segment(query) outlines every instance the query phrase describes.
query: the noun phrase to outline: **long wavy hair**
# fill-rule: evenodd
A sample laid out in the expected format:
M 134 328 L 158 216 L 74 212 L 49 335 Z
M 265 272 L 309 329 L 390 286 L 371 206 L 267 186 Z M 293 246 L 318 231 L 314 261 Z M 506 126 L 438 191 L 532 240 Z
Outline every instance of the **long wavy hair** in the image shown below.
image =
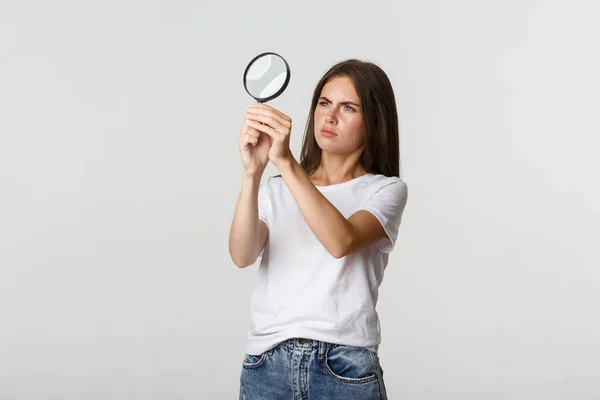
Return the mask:
M 354 59 L 349 59 L 336 64 L 327 71 L 320 80 L 314 90 L 308 119 L 306 124 L 299 163 L 307 175 L 311 175 L 320 166 L 322 151 L 315 138 L 315 128 L 314 113 L 323 88 L 333 77 L 347 77 L 351 79 L 358 95 L 361 106 L 365 131 L 365 147 L 360 158 L 363 167 L 369 173 L 400 177 L 399 122 L 394 92 L 390 80 L 384 71 L 377 65 L 371 62 Z

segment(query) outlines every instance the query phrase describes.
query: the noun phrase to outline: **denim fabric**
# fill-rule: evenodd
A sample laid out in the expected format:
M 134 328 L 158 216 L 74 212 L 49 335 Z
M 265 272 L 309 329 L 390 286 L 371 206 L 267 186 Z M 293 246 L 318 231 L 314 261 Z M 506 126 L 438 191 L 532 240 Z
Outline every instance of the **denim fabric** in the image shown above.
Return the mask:
M 239 400 L 361 400 L 387 400 L 382 370 L 378 355 L 366 348 L 336 344 L 294 337 L 259 355 L 245 354 L 242 363 Z

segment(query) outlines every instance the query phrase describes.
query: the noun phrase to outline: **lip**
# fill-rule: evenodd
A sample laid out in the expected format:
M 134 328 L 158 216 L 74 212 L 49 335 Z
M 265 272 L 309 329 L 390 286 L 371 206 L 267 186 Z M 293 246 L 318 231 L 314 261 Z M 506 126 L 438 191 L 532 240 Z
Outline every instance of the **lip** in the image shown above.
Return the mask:
M 323 128 L 320 132 L 323 136 L 330 137 L 337 136 L 336 134 L 331 131 L 324 129 Z

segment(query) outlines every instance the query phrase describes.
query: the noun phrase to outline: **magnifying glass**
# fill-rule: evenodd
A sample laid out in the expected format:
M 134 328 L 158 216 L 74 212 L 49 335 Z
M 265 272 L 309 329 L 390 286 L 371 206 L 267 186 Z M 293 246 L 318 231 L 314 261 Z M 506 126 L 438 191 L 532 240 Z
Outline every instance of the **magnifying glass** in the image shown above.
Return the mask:
M 281 95 L 287 87 L 291 76 L 289 66 L 285 59 L 277 53 L 269 52 L 260 54 L 250 61 L 244 72 L 243 80 L 245 91 L 259 103 L 265 103 Z

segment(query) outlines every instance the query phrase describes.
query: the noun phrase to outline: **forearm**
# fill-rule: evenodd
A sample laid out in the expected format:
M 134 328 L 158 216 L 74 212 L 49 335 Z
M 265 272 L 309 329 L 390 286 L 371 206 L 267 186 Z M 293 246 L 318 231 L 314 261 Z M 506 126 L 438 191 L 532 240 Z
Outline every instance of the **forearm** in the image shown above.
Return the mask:
M 235 210 L 230 232 L 229 243 L 229 251 L 232 259 L 235 264 L 240 267 L 244 267 L 253 264 L 257 259 L 259 252 L 259 231 L 258 208 L 258 193 L 262 174 L 256 175 L 250 175 L 244 172 L 242 180 L 242 187 Z
M 346 250 L 350 245 L 352 234 L 352 230 L 351 226 L 345 217 L 322 194 L 315 186 L 293 156 L 288 159 L 277 166 L 288 188 L 296 202 L 304 218 L 315 235 L 324 247 L 333 257 L 338 258 L 344 255 Z

